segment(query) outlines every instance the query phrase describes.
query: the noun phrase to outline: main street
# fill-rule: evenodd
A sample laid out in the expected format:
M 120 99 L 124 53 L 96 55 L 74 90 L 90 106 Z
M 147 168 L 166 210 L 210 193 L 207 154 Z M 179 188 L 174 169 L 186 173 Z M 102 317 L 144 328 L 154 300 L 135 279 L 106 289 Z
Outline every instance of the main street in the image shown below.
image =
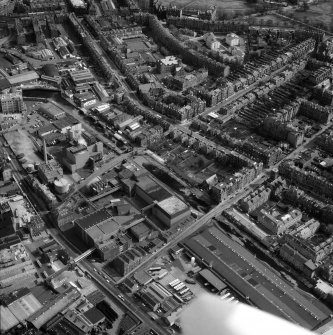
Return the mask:
M 154 321 L 142 310 L 138 307 L 137 302 L 130 298 L 125 295 L 122 295 L 121 291 L 116 287 L 115 287 L 113 283 L 109 283 L 102 273 L 95 272 L 93 267 L 87 260 L 83 260 L 80 265 L 77 266 L 88 272 L 93 280 L 104 293 L 124 309 L 125 311 L 133 314 L 141 320 L 147 326 L 152 329 L 157 330 L 159 334 L 167 335 L 169 333 Z M 118 297 L 121 296 L 122 298 Z
M 137 317 L 147 326 L 153 329 L 158 331 L 159 334 L 165 335 L 169 334 L 166 331 L 152 320 L 151 320 L 149 316 L 141 310 L 133 300 L 126 296 L 122 296 L 122 299 L 118 296 L 123 294 L 114 284 L 110 282 L 107 276 L 98 271 L 94 271 L 94 266 L 88 260 L 84 259 L 77 264 L 78 267 L 92 279 L 101 291 L 124 310 L 135 315 Z M 81 253 L 79 249 L 69 240 L 65 236 L 59 229 L 48 225 L 49 227 L 47 231 L 59 245 L 67 251 L 72 258 L 77 257 Z
M 250 186 L 253 184 L 259 183 L 266 179 L 267 177 L 265 173 L 262 173 L 254 180 L 248 185 L 247 185 L 242 189 L 237 192 L 235 196 L 230 196 L 227 200 L 223 201 L 211 210 L 182 231 L 177 234 L 173 240 L 167 243 L 156 253 L 152 255 L 147 258 L 136 268 L 131 271 L 123 277 L 117 283 L 121 282 L 126 278 L 131 275 L 135 272 L 145 268 L 169 249 L 171 248 L 188 236 L 189 236 L 209 222 L 210 220 L 219 215 L 233 204 L 237 202 L 252 191 Z

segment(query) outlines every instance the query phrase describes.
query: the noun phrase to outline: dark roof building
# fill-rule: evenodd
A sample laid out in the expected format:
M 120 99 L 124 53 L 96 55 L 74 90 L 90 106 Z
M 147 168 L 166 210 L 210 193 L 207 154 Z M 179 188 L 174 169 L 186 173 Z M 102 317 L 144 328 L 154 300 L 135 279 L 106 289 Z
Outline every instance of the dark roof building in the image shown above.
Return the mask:
M 105 317 L 103 313 L 99 311 L 96 307 L 94 307 L 90 309 L 83 314 L 91 323 L 95 326 L 100 323 L 104 321 L 105 319 Z
M 201 277 L 218 291 L 221 291 L 227 287 L 227 285 L 220 279 L 216 276 L 210 271 L 207 269 L 205 269 L 199 272 L 199 273 Z
M 255 305 L 259 308 L 307 328 L 312 329 L 328 318 L 331 311 L 318 300 L 311 301 L 307 299 L 264 264 L 259 261 L 249 252 L 240 245 L 228 237 L 215 227 L 206 230 L 199 234 L 188 239 L 184 242 L 184 246 L 190 254 L 196 256 L 204 264 L 211 267 L 213 273 L 219 277 L 224 278 L 229 284 L 246 297 Z
M 148 176 L 143 176 L 138 179 L 138 181 L 136 185 L 136 194 L 143 200 L 149 204 L 154 202 L 152 201 L 158 201 L 158 202 L 170 197 L 171 195 L 169 192 L 151 178 Z
M 85 230 L 90 228 L 90 227 L 94 226 L 99 223 L 103 222 L 107 220 L 112 217 L 111 216 L 110 213 L 105 209 L 104 208 L 89 214 L 80 219 L 78 219 L 76 220 L 76 224 Z
M 53 77 L 59 76 L 59 72 L 57 66 L 55 64 L 51 64 L 51 63 L 49 64 L 45 64 L 41 69 L 41 70 L 46 76 Z

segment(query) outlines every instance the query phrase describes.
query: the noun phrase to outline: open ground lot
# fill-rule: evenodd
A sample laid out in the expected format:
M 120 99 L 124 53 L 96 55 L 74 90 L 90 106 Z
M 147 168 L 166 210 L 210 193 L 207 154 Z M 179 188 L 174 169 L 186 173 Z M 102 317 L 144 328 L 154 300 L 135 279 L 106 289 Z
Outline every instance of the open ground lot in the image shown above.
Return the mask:
M 22 165 L 27 164 L 32 164 L 36 162 L 41 162 L 41 157 L 37 154 L 36 153 L 36 149 L 33 143 L 26 132 L 23 130 L 17 130 L 15 131 L 6 133 L 4 136 L 7 142 L 11 148 L 15 155 L 24 154 L 24 159 L 27 161 Z
M 327 28 L 333 29 L 333 11 L 332 7 L 333 7 L 332 1 L 328 1 L 324 2 L 320 2 L 316 5 L 310 5 L 310 8 L 306 11 L 296 10 L 292 10 L 292 12 L 294 16 L 294 18 L 305 22 L 309 24 L 316 24 L 320 23 L 324 24 Z M 290 13 L 290 10 L 287 11 Z
M 198 1 L 194 1 L 190 2 L 186 0 L 178 0 L 172 1 L 168 0 L 164 0 L 160 2 L 164 4 L 165 5 L 176 5 L 180 7 L 190 7 L 194 8 L 207 9 L 212 6 L 216 6 L 218 7 L 218 11 L 243 11 L 248 9 L 252 6 L 246 3 L 248 2 L 241 0 L 214 0 Z

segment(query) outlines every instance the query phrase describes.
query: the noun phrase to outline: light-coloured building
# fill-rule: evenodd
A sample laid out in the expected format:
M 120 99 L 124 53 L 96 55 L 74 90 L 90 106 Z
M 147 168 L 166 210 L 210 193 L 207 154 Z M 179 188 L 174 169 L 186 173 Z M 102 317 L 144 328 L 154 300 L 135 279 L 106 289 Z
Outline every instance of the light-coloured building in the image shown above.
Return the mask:
M 188 218 L 191 214 L 189 206 L 177 197 L 176 196 L 172 196 L 168 198 L 157 203 L 155 207 L 153 207 L 153 214 L 165 225 L 170 228 L 172 226 Z
M 205 42 L 207 47 L 212 50 L 218 50 L 220 47 L 221 43 L 217 40 L 215 35 L 213 33 L 209 33 L 205 35 Z
M 258 221 L 273 234 L 279 235 L 285 232 L 289 228 L 290 228 L 300 221 L 302 217 L 301 211 L 294 209 L 286 214 L 282 214 L 278 211 L 273 209 L 274 210 L 268 211 L 261 209 L 258 215 Z
M 26 111 L 26 106 L 24 102 L 23 103 L 22 91 L 13 89 L 11 91 L 2 93 L 0 96 L 0 103 L 1 113 L 6 114 L 13 114 L 20 113 L 20 114 Z
M 95 143 L 88 145 L 80 144 L 66 148 L 64 150 L 63 164 L 73 173 L 82 168 L 87 164 L 90 159 L 92 163 L 101 160 L 103 157 L 103 144 L 100 140 Z
M 234 33 L 231 33 L 226 36 L 226 43 L 230 46 L 238 46 L 240 41 L 239 36 Z

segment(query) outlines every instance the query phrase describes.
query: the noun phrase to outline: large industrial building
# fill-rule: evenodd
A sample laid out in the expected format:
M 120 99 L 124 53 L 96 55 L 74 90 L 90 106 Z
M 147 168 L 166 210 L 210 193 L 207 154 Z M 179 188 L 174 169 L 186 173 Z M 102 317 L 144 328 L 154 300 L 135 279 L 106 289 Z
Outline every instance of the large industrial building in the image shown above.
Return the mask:
M 95 143 L 84 145 L 86 144 L 79 144 L 64 148 L 63 164 L 73 173 L 82 168 L 87 164 L 89 160 L 92 162 L 100 161 L 103 156 L 103 143 L 97 140 Z
M 82 70 L 78 70 L 74 72 L 71 72 L 70 75 L 72 81 L 75 86 L 82 84 L 91 84 L 95 82 L 96 81 L 94 77 L 89 69 L 84 69 Z
M 38 110 L 39 113 L 43 114 L 53 120 L 56 120 L 66 116 L 66 114 L 65 112 L 59 105 L 52 102 L 48 102 L 41 105 Z
M 6 307 L 4 308 L 8 309 L 19 322 L 23 322 L 36 312 L 42 308 L 42 305 L 30 291 L 28 288 L 23 288 L 1 299 Z
M 112 237 L 116 236 L 119 231 L 119 224 L 115 221 L 113 219 L 110 213 L 105 209 L 101 209 L 78 219 L 75 221 L 75 225 L 82 239 L 87 245 L 92 246 L 96 246 L 99 242 L 107 240 Z
M 60 179 L 63 175 L 63 170 L 59 163 L 55 160 L 48 160 L 48 161 L 41 163 L 38 167 L 38 175 L 42 182 L 46 184 L 54 182 L 56 179 Z
M 81 239 L 90 247 L 95 247 L 100 256 L 104 260 L 112 260 L 121 253 L 121 251 L 127 250 L 130 245 L 130 241 L 120 234 L 121 225 L 118 222 L 107 210 L 103 208 L 74 221 L 74 224 Z
M 153 208 L 153 213 L 163 224 L 169 228 L 174 225 L 184 220 L 189 217 L 191 213 L 189 206 L 185 204 L 182 200 L 175 196 L 170 197 L 165 199 L 157 203 Z
M 224 279 L 231 286 L 245 297 L 252 303 L 259 308 L 266 311 L 309 329 L 313 329 L 329 317 L 331 312 L 318 300 L 311 301 L 303 296 L 280 277 L 275 274 L 272 270 L 261 262 L 239 244 L 228 237 L 215 227 L 206 230 L 199 234 L 187 239 L 184 243 L 184 247 L 191 256 L 197 257 L 198 261 L 211 268 L 212 272 L 219 277 Z
M 161 185 L 154 181 L 151 177 L 147 176 L 141 176 L 138 180 L 138 181 L 135 186 L 135 191 L 137 196 L 147 204 L 151 204 L 155 201 L 161 201 L 170 197 L 171 195 L 168 191 L 164 189 Z

